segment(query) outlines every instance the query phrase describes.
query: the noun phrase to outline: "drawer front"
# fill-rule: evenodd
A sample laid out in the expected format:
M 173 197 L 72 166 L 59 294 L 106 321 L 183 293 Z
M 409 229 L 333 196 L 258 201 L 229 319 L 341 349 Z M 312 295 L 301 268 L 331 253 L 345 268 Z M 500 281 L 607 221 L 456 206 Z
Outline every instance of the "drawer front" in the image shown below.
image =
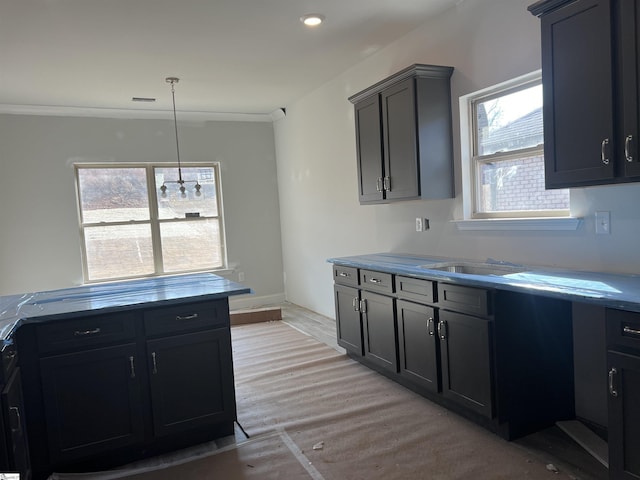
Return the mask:
M 607 345 L 610 347 L 615 345 L 633 348 L 640 350 L 640 313 L 611 309 L 606 309 Z
M 168 334 L 214 328 L 230 327 L 229 319 L 228 306 L 227 298 L 215 301 L 195 303 L 151 309 L 144 312 L 144 326 L 146 334 L 151 336 Z
M 348 267 L 344 266 L 334 265 L 333 269 L 334 283 L 350 286 L 359 286 L 358 269 L 354 267 Z
M 399 298 L 417 301 L 423 303 L 436 303 L 436 283 L 429 280 L 418 279 L 409 277 L 396 276 L 395 281 L 395 290 Z
M 91 348 L 116 342 L 129 341 L 135 338 L 135 322 L 136 316 L 133 312 L 115 314 L 88 316 L 76 319 L 42 324 L 37 327 L 37 342 L 40 353 L 44 354 L 73 349 Z
M 491 291 L 485 289 L 442 283 L 438 283 L 438 302 L 441 307 L 447 309 L 479 316 L 487 316 L 492 315 Z
M 363 289 L 389 294 L 393 293 L 393 275 L 391 274 L 368 270 L 360 270 L 360 284 Z

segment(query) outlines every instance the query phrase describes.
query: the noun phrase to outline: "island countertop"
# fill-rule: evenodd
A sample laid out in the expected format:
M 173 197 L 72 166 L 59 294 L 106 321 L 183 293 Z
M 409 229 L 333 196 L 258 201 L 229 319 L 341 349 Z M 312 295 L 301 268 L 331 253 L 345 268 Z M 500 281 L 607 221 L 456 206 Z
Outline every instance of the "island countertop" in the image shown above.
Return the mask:
M 444 262 L 480 262 L 472 260 L 398 253 L 379 253 L 327 259 L 329 262 L 337 265 L 360 268 L 413 277 L 473 286 L 539 294 L 545 296 L 593 304 L 630 311 L 640 312 L 640 276 L 597 272 L 576 271 L 554 268 L 519 265 L 488 259 L 484 263 L 506 266 L 518 267 L 518 272 L 499 275 L 481 275 L 434 270 L 429 269 L 429 266 Z
M 67 317 L 86 312 L 107 312 L 159 302 L 170 302 L 174 304 L 196 300 L 208 300 L 242 294 L 251 293 L 251 289 L 235 282 L 210 273 L 199 273 L 186 275 L 161 277 L 81 286 L 63 289 L 4 296 L 0 297 L 0 341 L 6 341 L 21 324 L 29 322 L 42 322 L 61 317 Z

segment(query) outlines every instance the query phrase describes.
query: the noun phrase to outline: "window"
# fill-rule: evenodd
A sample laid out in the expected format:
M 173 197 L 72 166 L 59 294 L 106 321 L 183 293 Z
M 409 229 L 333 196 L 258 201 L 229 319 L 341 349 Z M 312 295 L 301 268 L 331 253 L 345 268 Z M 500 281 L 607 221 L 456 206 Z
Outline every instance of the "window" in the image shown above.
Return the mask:
M 469 141 L 463 143 L 469 143 L 469 181 L 465 183 L 465 206 L 466 218 L 511 218 L 569 216 L 569 189 L 545 190 L 544 171 L 542 96 L 541 78 L 537 75 L 486 90 L 463 98 L 467 103 L 466 111 L 470 121 Z
M 82 243 L 84 277 L 87 282 L 218 269 L 226 267 L 218 164 L 187 164 L 181 168 L 186 188 L 184 197 L 177 188 L 177 167 L 164 165 L 75 165 Z M 166 183 L 167 189 L 164 195 L 160 187 Z M 202 187 L 197 192 L 196 183 Z

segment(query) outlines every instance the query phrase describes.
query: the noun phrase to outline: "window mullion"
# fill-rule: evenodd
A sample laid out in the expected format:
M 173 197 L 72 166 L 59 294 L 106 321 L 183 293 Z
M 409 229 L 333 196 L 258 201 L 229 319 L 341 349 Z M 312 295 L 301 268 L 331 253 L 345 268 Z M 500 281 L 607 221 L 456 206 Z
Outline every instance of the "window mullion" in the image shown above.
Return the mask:
M 156 274 L 160 274 L 164 273 L 164 268 L 162 252 L 162 245 L 159 222 L 158 202 L 156 189 L 155 186 L 155 171 L 153 165 L 147 165 L 146 169 L 147 177 L 147 190 L 149 198 L 149 210 L 151 229 L 152 248 L 154 260 L 154 267 Z

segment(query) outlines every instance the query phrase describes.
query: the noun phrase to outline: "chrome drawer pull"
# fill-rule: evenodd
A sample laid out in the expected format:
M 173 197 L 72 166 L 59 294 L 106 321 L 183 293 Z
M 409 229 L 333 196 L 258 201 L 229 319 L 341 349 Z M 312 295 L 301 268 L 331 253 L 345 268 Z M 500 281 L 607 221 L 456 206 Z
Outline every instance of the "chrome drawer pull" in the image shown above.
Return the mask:
M 628 326 L 624 326 L 623 331 L 623 333 L 632 335 L 636 335 L 640 336 L 640 330 L 635 329 L 631 328 Z
M 352 301 L 352 304 L 354 311 L 358 312 L 359 310 L 359 301 L 358 297 L 354 297 Z
M 16 406 L 12 406 L 8 408 L 10 412 L 14 413 L 15 417 L 15 421 L 11 423 L 15 423 L 15 426 L 13 425 L 10 426 L 12 432 L 16 432 L 20 430 L 22 421 L 21 422 L 21 417 L 19 408 Z
M 95 328 L 95 329 L 83 331 L 75 331 L 74 334 L 76 336 L 83 336 L 99 334 L 101 331 L 101 329 L 99 328 Z
M 177 315 L 175 320 L 179 321 L 192 320 L 198 318 L 198 314 L 196 313 L 193 314 L 184 316 Z
M 350 275 L 348 273 L 344 272 L 340 272 L 339 275 L 341 277 L 349 277 Z
M 382 280 L 375 278 L 370 278 L 369 281 L 371 283 L 377 284 L 382 283 Z
M 427 319 L 427 324 L 428 334 L 431 336 L 435 336 L 434 319 L 431 317 Z
M 617 373 L 617 369 L 616 368 L 612 368 L 609 372 L 609 391 L 612 397 L 617 397 L 618 393 L 614 386 L 614 377 Z
M 136 374 L 135 375 L 134 357 L 132 356 L 129 357 L 130 367 L 130 375 L 132 379 L 135 378 Z

